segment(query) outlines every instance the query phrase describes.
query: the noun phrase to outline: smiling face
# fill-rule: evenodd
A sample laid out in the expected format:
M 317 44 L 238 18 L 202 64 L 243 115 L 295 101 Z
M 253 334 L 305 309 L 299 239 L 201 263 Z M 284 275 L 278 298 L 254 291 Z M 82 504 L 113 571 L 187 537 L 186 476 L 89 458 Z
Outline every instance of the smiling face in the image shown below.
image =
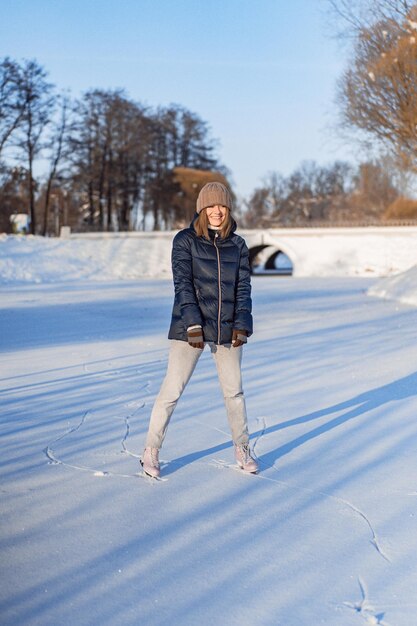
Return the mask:
M 221 205 L 214 205 L 205 209 L 206 211 L 209 223 L 212 226 L 220 227 L 225 219 L 227 208 Z

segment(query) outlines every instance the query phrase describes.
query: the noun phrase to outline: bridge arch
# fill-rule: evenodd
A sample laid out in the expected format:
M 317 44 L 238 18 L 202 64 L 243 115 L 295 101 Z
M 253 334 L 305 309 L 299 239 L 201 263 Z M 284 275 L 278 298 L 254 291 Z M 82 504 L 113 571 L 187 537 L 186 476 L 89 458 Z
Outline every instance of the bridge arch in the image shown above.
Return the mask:
M 274 244 L 268 243 L 260 243 L 249 248 L 249 258 L 252 274 L 292 275 L 294 269 L 293 262 L 289 255 L 279 247 Z

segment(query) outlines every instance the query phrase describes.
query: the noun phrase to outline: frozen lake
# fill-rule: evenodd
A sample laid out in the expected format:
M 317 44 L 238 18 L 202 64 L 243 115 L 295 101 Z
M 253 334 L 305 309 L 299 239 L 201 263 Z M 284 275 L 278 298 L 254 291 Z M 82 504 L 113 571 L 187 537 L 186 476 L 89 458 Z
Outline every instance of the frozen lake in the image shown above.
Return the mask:
M 295 278 L 253 277 L 255 332 L 244 349 L 243 374 L 253 444 L 262 469 L 258 476 L 248 476 L 235 469 L 223 403 L 211 355 L 206 349 L 173 417 L 161 456 L 163 481 L 154 482 L 140 475 L 138 462 L 153 401 L 164 375 L 168 349 L 167 333 L 173 294 L 171 280 L 114 281 L 2 286 L 0 304 L 1 496 L 2 500 L 0 601 L 3 626 L 122 626 L 152 625 L 299 626 L 374 624 L 412 626 L 417 623 L 417 391 L 416 308 L 367 296 L 364 291 L 376 280 L 361 278 Z

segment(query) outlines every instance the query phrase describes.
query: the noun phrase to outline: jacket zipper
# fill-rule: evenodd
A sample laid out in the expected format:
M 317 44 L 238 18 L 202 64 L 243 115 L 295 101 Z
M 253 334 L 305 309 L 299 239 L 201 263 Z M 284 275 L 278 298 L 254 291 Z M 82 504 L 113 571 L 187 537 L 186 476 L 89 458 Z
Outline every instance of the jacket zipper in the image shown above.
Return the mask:
M 220 331 L 221 309 L 221 278 L 220 259 L 219 250 L 216 244 L 216 240 L 218 236 L 218 234 L 216 231 L 215 236 L 213 242 L 216 249 L 217 254 L 218 266 L 218 288 L 219 292 L 218 311 L 218 342 L 216 343 L 220 344 Z

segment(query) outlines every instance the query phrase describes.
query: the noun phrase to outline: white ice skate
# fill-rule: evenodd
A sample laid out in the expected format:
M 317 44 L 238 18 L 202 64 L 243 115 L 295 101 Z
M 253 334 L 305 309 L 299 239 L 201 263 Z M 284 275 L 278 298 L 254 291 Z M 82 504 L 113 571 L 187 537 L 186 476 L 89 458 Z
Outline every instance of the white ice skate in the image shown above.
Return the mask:
M 256 461 L 252 458 L 250 449 L 249 444 L 244 444 L 242 445 L 235 445 L 235 457 L 236 461 L 240 468 L 246 472 L 251 473 L 256 473 L 259 469 Z
M 160 476 L 159 453 L 159 449 L 155 448 L 147 447 L 144 450 L 141 461 L 140 461 L 144 471 L 146 474 L 153 478 L 157 478 Z

